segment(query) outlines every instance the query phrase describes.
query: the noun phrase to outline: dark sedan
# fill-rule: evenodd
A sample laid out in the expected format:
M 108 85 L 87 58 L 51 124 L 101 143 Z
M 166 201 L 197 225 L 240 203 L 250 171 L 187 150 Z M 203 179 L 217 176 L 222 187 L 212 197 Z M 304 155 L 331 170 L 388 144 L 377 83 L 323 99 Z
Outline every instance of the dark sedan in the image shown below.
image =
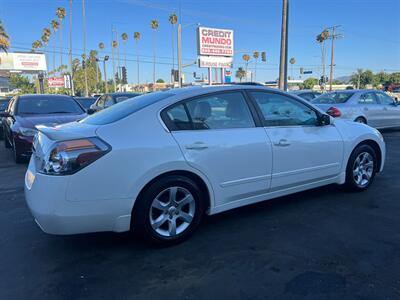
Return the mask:
M 31 154 L 32 141 L 37 131 L 36 126 L 39 125 L 54 126 L 60 124 L 71 122 L 84 118 L 86 114 L 82 107 L 73 97 L 62 95 L 25 95 L 13 97 L 6 111 L 0 113 L 3 118 L 2 122 L 5 148 L 13 148 L 14 158 L 16 162 L 20 162 Z
M 104 94 L 97 99 L 95 103 L 92 104 L 90 108 L 91 108 L 92 112 L 95 112 L 111 106 L 115 104 L 137 96 L 141 95 L 140 93 L 126 92 L 118 92 L 114 93 Z

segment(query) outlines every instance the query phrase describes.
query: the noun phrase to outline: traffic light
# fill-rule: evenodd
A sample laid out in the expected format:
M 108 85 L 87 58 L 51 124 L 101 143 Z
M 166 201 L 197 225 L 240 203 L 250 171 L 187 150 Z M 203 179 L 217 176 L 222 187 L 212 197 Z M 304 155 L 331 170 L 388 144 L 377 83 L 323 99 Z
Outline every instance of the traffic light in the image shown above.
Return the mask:
M 82 68 L 85 69 L 86 68 L 86 64 L 84 58 L 82 61 Z
M 123 84 L 127 84 L 127 70 L 125 66 L 123 66 L 122 69 L 122 82 Z
M 300 74 L 304 74 L 304 68 L 302 67 L 300 67 Z
M 198 77 L 195 75 L 197 75 L 196 72 L 193 72 L 193 77 L 196 78 Z
M 264 62 L 266 62 L 266 52 L 264 51 L 262 52 L 261 53 L 261 60 Z

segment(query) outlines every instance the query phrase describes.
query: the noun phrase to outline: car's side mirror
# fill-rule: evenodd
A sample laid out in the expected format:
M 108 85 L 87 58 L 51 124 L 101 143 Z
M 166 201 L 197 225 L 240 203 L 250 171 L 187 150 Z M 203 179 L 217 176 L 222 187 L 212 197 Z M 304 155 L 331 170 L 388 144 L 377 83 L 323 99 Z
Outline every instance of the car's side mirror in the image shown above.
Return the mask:
M 88 108 L 90 109 L 86 109 L 88 110 L 86 111 L 88 115 L 89 115 L 93 114 L 97 111 L 92 108 Z
M 319 125 L 322 126 L 330 125 L 331 123 L 331 118 L 330 116 L 326 114 L 323 114 L 319 116 Z
M 8 112 L 4 111 L 5 112 L 0 112 L 0 117 L 2 117 L 6 118 L 11 116 Z

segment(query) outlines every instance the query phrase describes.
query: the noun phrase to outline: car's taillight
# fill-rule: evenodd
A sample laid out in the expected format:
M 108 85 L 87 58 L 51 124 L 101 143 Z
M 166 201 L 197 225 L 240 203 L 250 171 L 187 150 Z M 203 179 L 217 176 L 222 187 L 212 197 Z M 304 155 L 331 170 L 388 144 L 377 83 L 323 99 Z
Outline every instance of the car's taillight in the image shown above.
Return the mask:
M 328 114 L 333 117 L 339 117 L 341 116 L 341 112 L 338 108 L 334 107 L 330 107 L 327 111 L 327 115 Z
M 56 142 L 45 157 L 38 172 L 49 175 L 67 175 L 72 174 L 92 163 L 110 151 L 111 147 L 100 139 L 95 137 L 71 140 Z

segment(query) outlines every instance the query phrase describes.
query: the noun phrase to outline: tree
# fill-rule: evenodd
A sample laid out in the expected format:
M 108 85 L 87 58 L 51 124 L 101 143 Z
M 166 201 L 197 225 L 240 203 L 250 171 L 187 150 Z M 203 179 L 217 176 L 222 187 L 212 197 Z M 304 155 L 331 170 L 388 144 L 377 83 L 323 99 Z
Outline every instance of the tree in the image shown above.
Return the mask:
M 16 88 L 17 89 L 19 89 L 21 94 L 31 94 L 35 92 L 35 88 L 34 83 L 31 83 L 28 78 L 19 74 L 12 74 L 10 77 L 10 84 Z
M 128 34 L 126 33 L 122 33 L 121 37 L 123 41 L 124 47 L 124 65 L 126 69 L 126 42 L 128 39 Z
M 351 75 L 350 81 L 353 85 L 357 87 L 357 89 L 366 87 L 366 85 L 373 84 L 374 78 L 372 71 L 368 70 L 365 71 L 361 69 L 357 69 L 357 71 Z
M 318 79 L 310 77 L 303 81 L 303 82 L 300 86 L 301 89 L 314 89 L 312 88 L 316 85 L 318 85 Z
M 51 21 L 51 26 L 53 30 L 54 35 L 55 35 L 59 28 L 60 24 L 58 21 L 54 20 Z M 56 63 L 55 60 L 57 39 L 55 38 L 54 37 L 54 42 L 53 59 L 53 68 L 55 71 L 56 67 Z
M 296 62 L 296 60 L 293 56 L 292 58 L 290 58 L 289 62 L 291 65 L 291 76 L 292 80 L 294 78 L 293 73 L 293 66 Z
M 161 78 L 157 79 L 156 83 L 164 83 L 166 82 L 162 79 Z
M 175 68 L 175 54 L 174 45 L 175 27 L 176 22 L 177 24 L 178 19 L 177 15 L 174 13 L 172 13 L 169 17 L 169 21 L 172 26 L 172 36 L 171 40 L 172 44 L 172 70 L 176 69 Z
M 43 46 L 41 41 L 39 40 L 37 40 L 33 42 L 32 45 L 32 52 L 34 52 L 39 49 L 43 47 L 41 46 Z
M 1 20 L 0 21 L 0 50 L 1 50 L 7 53 L 8 49 L 9 49 L 10 45 L 9 37 L 5 30 L 5 29 Z
M 61 48 L 60 55 L 60 65 L 62 65 L 62 45 L 62 22 L 63 20 L 66 16 L 66 12 L 65 8 L 61 7 L 58 7 L 56 10 L 56 16 L 57 16 L 59 20 L 60 34 L 60 50 Z
M 83 55 L 83 59 L 85 63 L 86 73 L 87 71 L 88 89 L 89 93 L 93 93 L 96 92 L 97 78 L 97 73 L 101 78 L 101 72 L 98 67 L 96 59 L 97 51 L 91 50 L 88 57 Z M 79 59 L 74 59 L 73 64 L 74 81 L 76 93 L 81 95 L 85 93 L 85 74 L 84 69 L 81 64 Z
M 159 26 L 159 25 L 158 21 L 154 19 L 155 20 L 151 20 L 150 26 L 151 24 L 151 28 L 153 31 L 153 83 L 155 83 L 156 71 L 156 32 Z
M 235 75 L 240 81 L 241 83 L 242 79 L 246 76 L 246 71 L 242 69 L 244 68 L 240 67 L 239 66 L 238 70 L 237 70 Z
M 253 53 L 253 57 L 255 60 L 255 69 L 254 76 L 254 80 L 257 81 L 256 77 L 257 71 L 257 65 L 259 57 L 259 53 L 258 51 L 254 51 Z
M 245 62 L 245 76 L 247 79 L 248 62 L 249 64 L 250 56 L 247 54 L 243 54 L 243 56 L 242 57 Z
M 325 61 L 326 51 L 325 44 L 326 40 L 330 37 L 330 33 L 329 30 L 325 29 L 318 35 L 317 34 L 316 41 L 319 43 L 321 52 L 321 56 L 322 74 L 323 78 L 325 78 Z
M 136 45 L 137 64 L 137 82 L 138 86 L 140 82 L 139 75 L 139 50 L 138 43 L 141 37 L 141 36 L 140 32 L 134 32 L 134 38 Z

